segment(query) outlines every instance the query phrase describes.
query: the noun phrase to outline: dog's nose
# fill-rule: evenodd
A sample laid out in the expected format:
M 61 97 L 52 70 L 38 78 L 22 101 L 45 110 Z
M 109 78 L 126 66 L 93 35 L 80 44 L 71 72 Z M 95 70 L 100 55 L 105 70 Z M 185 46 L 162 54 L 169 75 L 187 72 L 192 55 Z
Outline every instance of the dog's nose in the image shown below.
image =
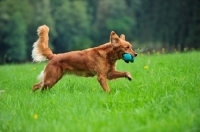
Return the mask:
M 135 53 L 135 57 L 137 57 L 137 53 Z

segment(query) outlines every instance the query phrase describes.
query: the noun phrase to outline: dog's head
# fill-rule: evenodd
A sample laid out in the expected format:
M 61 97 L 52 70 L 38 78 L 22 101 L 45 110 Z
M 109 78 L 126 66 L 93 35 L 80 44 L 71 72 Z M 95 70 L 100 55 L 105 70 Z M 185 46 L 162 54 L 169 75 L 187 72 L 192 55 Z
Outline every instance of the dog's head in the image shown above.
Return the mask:
M 119 37 L 113 30 L 110 35 L 110 42 L 113 46 L 115 51 L 116 51 L 117 54 L 120 59 L 124 56 L 122 55 L 126 53 L 130 54 L 135 57 L 137 56 L 137 54 L 134 50 L 133 52 L 132 46 L 129 42 L 125 40 L 125 35 L 123 34 Z

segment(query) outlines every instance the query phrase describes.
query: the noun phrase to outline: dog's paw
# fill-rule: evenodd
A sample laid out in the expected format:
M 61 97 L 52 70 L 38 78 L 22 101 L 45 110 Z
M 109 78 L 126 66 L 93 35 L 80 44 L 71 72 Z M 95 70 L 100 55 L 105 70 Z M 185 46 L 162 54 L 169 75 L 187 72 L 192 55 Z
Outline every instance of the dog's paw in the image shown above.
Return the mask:
M 132 79 L 132 77 L 130 73 L 128 72 L 126 73 L 126 77 L 130 82 Z

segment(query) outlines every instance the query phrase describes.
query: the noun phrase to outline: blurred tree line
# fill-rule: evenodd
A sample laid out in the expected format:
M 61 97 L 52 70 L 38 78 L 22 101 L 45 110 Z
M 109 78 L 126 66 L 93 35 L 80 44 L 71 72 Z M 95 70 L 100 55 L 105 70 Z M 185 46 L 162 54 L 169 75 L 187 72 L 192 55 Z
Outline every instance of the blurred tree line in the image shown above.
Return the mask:
M 55 53 L 64 52 L 74 50 L 78 50 L 99 45 L 109 41 L 110 31 L 114 30 L 118 34 L 125 34 L 127 40 L 134 43 L 139 48 L 146 44 L 146 47 L 151 46 L 149 44 L 154 47 L 156 46 L 169 48 L 171 47 L 182 50 L 186 47 L 196 49 L 200 47 L 200 0 L 169 0 L 165 1 L 159 0 L 0 0 L 0 63 L 4 63 L 4 61 L 17 62 L 21 62 L 31 60 L 32 45 L 38 38 L 36 31 L 39 25 L 47 24 L 50 28 L 50 39 L 49 44 Z

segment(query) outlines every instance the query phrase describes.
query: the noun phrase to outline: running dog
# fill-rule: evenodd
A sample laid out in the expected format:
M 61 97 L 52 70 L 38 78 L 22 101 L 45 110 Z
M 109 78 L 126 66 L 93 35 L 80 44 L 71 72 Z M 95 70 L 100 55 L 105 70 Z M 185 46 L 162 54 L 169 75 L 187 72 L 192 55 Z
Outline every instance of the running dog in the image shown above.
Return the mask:
M 128 79 L 128 80 L 132 80 L 131 74 L 128 72 L 120 72 L 116 70 L 116 61 L 123 58 L 123 54 L 128 53 L 136 57 L 137 53 L 132 50 L 132 46 L 129 42 L 125 40 L 125 35 L 121 34 L 120 38 L 113 30 L 110 34 L 110 42 L 107 43 L 100 46 L 79 51 L 73 51 L 65 53 L 58 54 L 54 54 L 48 46 L 48 42 L 49 38 L 48 36 L 49 30 L 48 26 L 42 25 L 37 30 L 39 38 L 33 45 L 32 55 L 33 61 L 39 62 L 44 61 L 47 59 L 50 60 L 38 77 L 41 81 L 33 86 L 32 90 L 33 92 L 39 89 L 43 90 L 52 88 L 65 74 L 74 74 L 79 76 L 90 77 L 97 75 L 97 79 L 104 91 L 111 92 L 106 80 L 110 80 L 124 77 Z

